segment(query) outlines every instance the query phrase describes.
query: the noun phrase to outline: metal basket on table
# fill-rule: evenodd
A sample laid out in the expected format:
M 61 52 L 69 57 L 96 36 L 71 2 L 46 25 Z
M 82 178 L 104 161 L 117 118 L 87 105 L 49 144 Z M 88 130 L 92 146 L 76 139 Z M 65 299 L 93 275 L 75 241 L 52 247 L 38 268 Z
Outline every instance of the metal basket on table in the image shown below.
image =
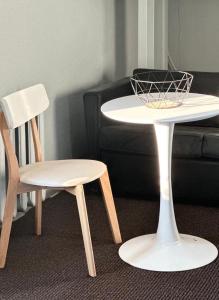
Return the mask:
M 183 100 L 186 96 L 189 93 L 193 78 L 193 75 L 186 72 L 180 71 L 146 71 L 148 72 L 138 73 L 134 75 L 130 79 L 132 87 L 136 96 L 140 99 L 145 103 L 147 107 L 157 109 L 162 109 L 173 108 L 181 105 Z

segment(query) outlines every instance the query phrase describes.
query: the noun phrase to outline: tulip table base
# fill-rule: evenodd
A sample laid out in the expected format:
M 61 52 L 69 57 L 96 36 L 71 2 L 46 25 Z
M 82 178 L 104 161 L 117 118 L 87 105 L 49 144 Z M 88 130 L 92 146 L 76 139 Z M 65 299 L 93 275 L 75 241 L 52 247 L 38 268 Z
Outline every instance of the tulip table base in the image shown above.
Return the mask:
M 122 245 L 119 250 L 119 255 L 122 260 L 131 265 L 138 268 L 154 271 L 164 271 L 168 272 L 175 271 L 183 271 L 197 268 L 208 264 L 216 259 L 218 252 L 216 247 L 211 243 L 204 239 L 194 236 L 183 234 L 179 234 L 179 241 L 164 244 L 160 244 L 155 234 L 150 234 L 133 238 Z
M 218 253 L 217 248 L 212 244 L 206 240 L 193 236 L 183 234 L 179 234 L 176 223 L 174 212 L 171 179 L 171 167 L 172 145 L 174 127 L 174 123 L 158 123 L 154 124 L 157 142 L 159 162 L 160 178 L 160 208 L 158 228 L 156 234 L 140 236 L 132 239 L 121 246 L 119 252 L 120 257 L 129 264 L 143 269 L 158 271 L 182 271 L 197 268 L 205 265 L 211 262 L 217 257 Z

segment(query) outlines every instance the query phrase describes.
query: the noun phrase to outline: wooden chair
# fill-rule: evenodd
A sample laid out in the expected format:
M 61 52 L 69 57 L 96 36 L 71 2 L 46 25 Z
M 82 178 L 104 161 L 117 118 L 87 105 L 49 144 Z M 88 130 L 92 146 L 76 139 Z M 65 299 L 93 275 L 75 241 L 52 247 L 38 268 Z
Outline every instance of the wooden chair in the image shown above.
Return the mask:
M 9 177 L 6 201 L 0 240 L 0 268 L 4 268 L 6 262 L 6 258 L 13 217 L 13 212 L 18 194 L 34 191 L 36 191 L 35 224 L 35 231 L 36 235 L 41 235 L 42 203 L 42 189 L 56 189 L 64 190 L 76 196 L 87 262 L 89 275 L 95 278 L 96 272 L 94 258 L 84 193 L 83 185 L 94 180 L 99 179 L 112 232 L 115 243 L 121 243 L 121 238 L 120 231 L 109 179 L 106 165 L 102 162 L 91 160 L 72 160 L 42 161 L 42 153 L 37 125 L 35 117 L 47 109 L 49 102 L 44 86 L 39 84 L 20 91 L 3 98 L 0 102 L 2 110 L 0 114 L 0 128 L 5 147 L 8 164 L 8 171 Z M 14 129 L 29 121 L 31 122 L 31 126 L 35 152 L 36 163 L 30 164 L 19 168 L 17 158 L 12 144 L 10 138 L 10 129 Z

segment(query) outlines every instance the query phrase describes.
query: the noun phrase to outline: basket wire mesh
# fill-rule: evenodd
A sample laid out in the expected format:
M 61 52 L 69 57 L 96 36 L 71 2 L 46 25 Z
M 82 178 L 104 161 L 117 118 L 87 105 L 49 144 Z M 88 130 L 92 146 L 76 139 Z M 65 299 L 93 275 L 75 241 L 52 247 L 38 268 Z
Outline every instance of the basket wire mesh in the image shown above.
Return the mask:
M 132 87 L 136 96 L 145 103 L 147 107 L 151 108 L 160 109 L 173 108 L 178 106 L 182 104 L 184 98 L 186 97 L 190 90 L 193 78 L 193 75 L 186 72 L 180 71 L 150 71 L 148 72 L 138 73 L 134 75 L 130 79 Z

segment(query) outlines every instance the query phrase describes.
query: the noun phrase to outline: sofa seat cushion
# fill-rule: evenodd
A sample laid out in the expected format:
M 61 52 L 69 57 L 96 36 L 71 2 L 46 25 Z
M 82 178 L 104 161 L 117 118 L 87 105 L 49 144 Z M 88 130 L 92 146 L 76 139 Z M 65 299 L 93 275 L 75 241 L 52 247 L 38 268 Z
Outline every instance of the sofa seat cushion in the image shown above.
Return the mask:
M 119 152 L 132 153 L 152 156 L 157 155 L 156 139 L 155 136 L 154 129 L 152 125 L 115 125 L 113 126 L 107 126 L 101 128 L 100 137 L 100 148 L 103 150 L 115 151 Z M 173 156 L 183 158 L 187 157 L 192 158 L 201 158 L 202 154 L 202 146 L 205 128 L 200 127 L 176 126 L 174 131 L 173 146 Z M 218 137 L 218 143 L 219 141 L 219 135 Z

